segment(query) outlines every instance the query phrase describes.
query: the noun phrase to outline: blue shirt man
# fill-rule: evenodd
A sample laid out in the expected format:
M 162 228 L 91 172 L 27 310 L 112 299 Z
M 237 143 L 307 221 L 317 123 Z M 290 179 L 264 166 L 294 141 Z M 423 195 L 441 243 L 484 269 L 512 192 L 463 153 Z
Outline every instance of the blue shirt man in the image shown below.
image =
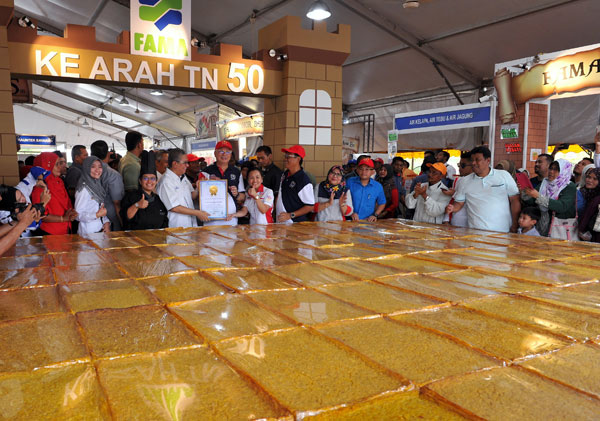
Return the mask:
M 352 221 L 365 220 L 369 222 L 374 222 L 385 208 L 386 200 L 382 185 L 378 182 L 370 178 L 374 170 L 374 163 L 369 157 L 360 161 L 357 170 L 359 176 L 348 179 L 347 186 L 351 191 L 354 210 L 352 217 Z

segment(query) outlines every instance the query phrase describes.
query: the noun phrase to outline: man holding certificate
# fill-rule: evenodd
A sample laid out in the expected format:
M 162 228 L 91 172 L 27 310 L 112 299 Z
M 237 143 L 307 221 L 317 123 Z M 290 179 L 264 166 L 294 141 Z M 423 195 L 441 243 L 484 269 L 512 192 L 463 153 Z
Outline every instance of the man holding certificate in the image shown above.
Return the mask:
M 238 225 L 237 216 L 226 221 L 227 213 L 231 214 L 236 212 L 236 202 L 241 206 L 244 202 L 246 197 L 245 194 L 244 182 L 241 176 L 241 172 L 237 167 L 228 165 L 232 154 L 232 146 L 230 142 L 226 141 L 219 141 L 216 145 L 214 151 L 216 162 L 206 168 L 203 172 L 208 174 L 211 180 L 223 180 L 227 182 L 228 188 L 227 202 L 226 209 L 223 209 L 223 219 L 212 220 L 203 225 Z M 205 199 L 206 195 L 201 195 L 201 202 Z M 211 200 L 216 198 L 213 196 L 209 196 Z
M 168 211 L 169 227 L 194 227 L 198 225 L 196 218 L 205 222 L 209 220 L 209 213 L 195 209 L 194 202 L 198 197 L 198 189 L 196 191 L 185 175 L 188 164 L 187 156 L 183 150 L 175 148 L 168 151 L 168 167 L 158 185 L 157 191 L 160 198 Z

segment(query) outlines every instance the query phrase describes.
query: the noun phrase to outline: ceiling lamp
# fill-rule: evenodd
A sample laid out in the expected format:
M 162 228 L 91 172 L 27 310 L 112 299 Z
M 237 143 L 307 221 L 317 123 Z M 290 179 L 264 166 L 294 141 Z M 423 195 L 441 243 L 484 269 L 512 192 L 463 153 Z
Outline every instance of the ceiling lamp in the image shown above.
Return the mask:
M 84 120 L 82 124 L 83 127 L 88 127 L 89 125 L 89 121 L 88 123 L 87 118 L 84 118 Z
M 405 0 L 403 4 L 403 8 L 418 8 L 420 5 L 419 0 Z
M 154 89 L 152 90 L 151 90 L 150 94 L 156 96 L 160 96 L 164 95 L 162 91 L 163 90 L 158 89 Z
M 326 19 L 331 16 L 331 12 L 325 2 L 321 0 L 316 0 L 311 6 L 306 14 L 307 17 L 313 20 L 321 20 Z
M 130 105 L 127 99 L 123 96 L 120 102 L 118 103 L 121 105 L 126 106 Z
M 98 117 L 99 119 L 106 120 L 107 118 L 107 117 L 102 109 L 101 112 L 99 116 Z

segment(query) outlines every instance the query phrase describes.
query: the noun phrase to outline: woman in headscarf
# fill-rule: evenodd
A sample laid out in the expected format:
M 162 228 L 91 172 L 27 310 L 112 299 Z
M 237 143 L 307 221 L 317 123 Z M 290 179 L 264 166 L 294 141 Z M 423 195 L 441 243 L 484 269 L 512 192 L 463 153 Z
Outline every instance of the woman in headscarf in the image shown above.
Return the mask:
M 157 179 L 156 162 L 153 152 L 143 151 L 141 157 L 141 164 L 139 184 L 138 190 L 127 193 L 121 201 L 121 214 L 125 229 L 134 230 L 159 229 L 168 227 L 168 212 L 165 206 L 155 191 L 157 184 Z
M 42 168 L 50 173 L 45 179 L 46 186 L 51 195 L 51 198 L 45 207 L 46 211 L 46 215 L 38 230 L 34 233 L 35 235 L 60 234 L 68 234 L 71 227 L 71 222 L 75 220 L 77 214 L 68 195 L 63 181 L 60 176 L 62 171 L 61 165 L 57 155 L 51 152 L 43 152 L 34 160 L 34 165 Z M 37 186 L 33 189 L 32 196 L 32 203 L 34 204 L 43 202 L 44 198 L 42 196 L 46 187 Z
M 343 169 L 340 165 L 335 165 L 328 170 L 327 178 L 315 187 L 315 212 L 317 221 L 336 221 L 345 220 L 345 217 L 352 215 L 353 210 L 351 192 L 346 186 L 343 176 Z
M 513 178 L 513 180 L 516 176 L 516 169 L 515 165 L 512 161 L 506 160 L 500 160 L 495 167 L 495 169 L 501 169 L 506 171 L 510 173 Z
M 594 230 L 595 224 L 599 214 L 600 196 L 600 168 L 593 168 L 592 170 L 586 172 L 585 185 L 580 191 L 584 197 L 586 202 L 585 210 L 579 219 L 579 236 L 581 240 L 596 242 L 600 242 L 600 230 Z
M 585 189 L 588 171 L 595 168 L 595 164 L 589 164 L 584 167 L 580 178 L 579 182 L 576 183 L 577 187 L 577 210 L 578 214 L 584 215 L 583 214 L 586 208 L 588 195 L 583 195 L 583 190 Z
M 107 211 L 104 205 L 104 201 L 106 196 L 106 192 L 100 181 L 103 170 L 103 165 L 101 160 L 94 156 L 90 156 L 84 160 L 82 167 L 82 173 L 77 186 L 75 196 L 75 209 L 78 214 L 77 219 L 79 222 L 78 234 L 82 235 L 104 231 L 104 232 L 110 232 L 110 222 L 107 216 Z
M 536 205 L 540 208 L 542 215 L 536 227 L 541 236 L 549 236 L 551 229 L 551 225 L 553 218 L 565 221 L 576 217 L 576 185 L 570 181 L 571 178 L 573 165 L 568 161 L 564 159 L 558 159 L 550 164 L 548 175 L 541 183 L 539 192 L 534 189 L 526 188 L 523 192 L 531 198 L 523 201 L 529 206 Z M 555 234 L 550 237 L 557 238 Z
M 380 169 L 376 181 L 382 184 L 386 200 L 386 206 L 378 218 L 380 219 L 397 217 L 396 216 L 399 204 L 399 194 L 393 176 L 393 167 L 389 164 L 384 164 Z

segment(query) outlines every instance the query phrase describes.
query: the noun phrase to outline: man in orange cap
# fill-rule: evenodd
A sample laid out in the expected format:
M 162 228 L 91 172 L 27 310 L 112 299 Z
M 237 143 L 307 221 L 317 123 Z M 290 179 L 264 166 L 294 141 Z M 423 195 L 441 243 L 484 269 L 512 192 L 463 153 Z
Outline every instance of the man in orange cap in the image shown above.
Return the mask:
M 413 193 L 408 194 L 405 198 L 406 206 L 410 209 L 415 209 L 414 220 L 420 222 L 439 224 L 443 222 L 446 207 L 450 201 L 451 196 L 442 193 L 448 189 L 442 181 L 447 173 L 446 166 L 440 162 L 425 164 L 429 167 L 428 176 L 428 183 L 420 183 L 416 185 Z
M 285 153 L 284 160 L 286 170 L 282 176 L 276 203 L 276 208 L 277 222 L 284 222 L 290 224 L 294 222 L 308 221 L 308 214 L 313 210 L 315 202 L 313 187 L 307 174 L 303 171 L 302 166 L 303 160 L 306 154 L 304 148 L 298 144 L 287 148 L 280 149 Z
M 230 142 L 224 140 L 217 143 L 214 151 L 216 162 L 208 166 L 204 169 L 204 173 L 207 173 L 211 179 L 223 179 L 227 180 L 229 189 L 228 206 L 229 213 L 235 213 L 235 210 L 243 204 L 245 200 L 245 191 L 243 179 L 241 176 L 241 172 L 237 167 L 228 165 L 232 156 L 233 148 Z M 228 221 L 218 220 L 206 223 L 203 225 L 238 225 L 237 217 Z

